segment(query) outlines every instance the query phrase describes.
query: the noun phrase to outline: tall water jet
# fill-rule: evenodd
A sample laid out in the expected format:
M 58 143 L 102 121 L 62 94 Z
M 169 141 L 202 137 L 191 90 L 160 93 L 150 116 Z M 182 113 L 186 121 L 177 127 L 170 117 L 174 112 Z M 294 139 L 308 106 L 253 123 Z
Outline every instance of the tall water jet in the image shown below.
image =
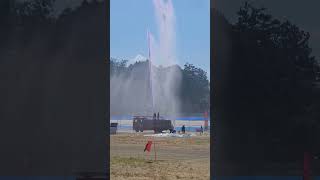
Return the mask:
M 173 5 L 171 0 L 153 0 L 153 5 L 154 5 L 156 21 L 158 26 L 158 42 L 154 37 L 152 33 L 148 32 L 149 53 L 150 67 L 150 82 L 151 86 L 150 88 L 152 96 L 153 110 L 161 113 L 174 119 L 180 112 L 180 103 L 179 90 L 182 76 L 181 73 L 181 69 L 177 66 L 176 51 L 176 39 L 175 22 L 176 20 Z
M 122 68 L 120 64 L 114 63 L 115 68 L 110 78 L 110 89 L 111 113 L 115 115 L 125 114 L 136 115 L 150 115 L 159 112 L 161 116 L 165 116 L 170 119 L 175 120 L 174 116 L 178 115 L 180 111 L 180 104 L 179 91 L 181 79 L 181 68 L 173 65 L 177 64 L 176 54 L 175 31 L 175 18 L 173 6 L 171 0 L 166 1 L 160 0 L 155 0 L 153 1 L 155 16 L 155 21 L 158 27 L 155 33 L 156 36 L 147 29 L 147 43 L 148 50 L 147 59 L 149 59 L 148 64 L 143 60 L 140 62 L 135 63 L 130 67 Z

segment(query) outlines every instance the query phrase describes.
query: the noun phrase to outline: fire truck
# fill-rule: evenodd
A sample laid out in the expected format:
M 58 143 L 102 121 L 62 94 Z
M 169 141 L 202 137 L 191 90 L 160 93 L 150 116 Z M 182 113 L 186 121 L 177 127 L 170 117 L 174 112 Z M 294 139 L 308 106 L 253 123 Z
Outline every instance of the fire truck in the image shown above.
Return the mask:
M 155 133 L 160 133 L 165 130 L 170 130 L 168 131 L 173 132 L 174 128 L 172 124 L 171 120 L 163 118 L 164 117 L 155 118 L 151 116 L 133 116 L 133 130 L 135 130 L 137 132 L 142 132 L 145 130 L 154 130 Z

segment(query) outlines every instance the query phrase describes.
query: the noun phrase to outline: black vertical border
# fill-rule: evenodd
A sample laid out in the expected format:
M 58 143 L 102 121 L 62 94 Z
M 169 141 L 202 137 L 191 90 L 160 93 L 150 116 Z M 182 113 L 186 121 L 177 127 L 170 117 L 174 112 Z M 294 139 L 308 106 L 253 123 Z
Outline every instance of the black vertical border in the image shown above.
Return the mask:
M 110 179 L 110 60 L 109 62 L 110 56 L 110 2 L 109 0 L 105 0 L 106 14 L 105 13 L 106 21 L 105 19 L 106 27 L 106 44 L 105 42 L 106 47 L 105 50 L 106 48 L 105 62 L 104 60 L 105 66 L 105 82 L 104 82 L 106 85 L 106 97 L 105 95 L 106 103 L 105 110 L 106 128 L 107 136 L 106 140 L 107 146 L 106 166 L 106 170 L 107 174 L 106 175 L 107 179 Z
M 213 106 L 214 102 L 214 85 L 213 78 L 214 80 L 213 73 L 214 68 L 213 65 L 214 58 L 213 39 L 214 35 L 213 26 L 213 19 L 212 15 L 216 0 L 210 0 L 210 73 L 211 71 L 210 76 L 210 179 L 213 179 L 214 175 L 214 164 L 215 166 L 214 159 L 214 150 L 213 152 L 214 145 L 213 147 L 214 141 L 214 137 L 215 132 L 213 126 L 214 128 L 214 121 L 212 113 L 214 112 Z

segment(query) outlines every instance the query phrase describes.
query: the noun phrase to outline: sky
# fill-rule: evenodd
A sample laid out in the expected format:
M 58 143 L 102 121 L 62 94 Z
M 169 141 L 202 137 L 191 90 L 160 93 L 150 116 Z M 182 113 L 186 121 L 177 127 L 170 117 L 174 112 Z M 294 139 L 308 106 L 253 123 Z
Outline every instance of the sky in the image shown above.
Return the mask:
M 301 29 L 310 33 L 310 37 L 309 44 L 313 50 L 312 55 L 319 59 L 320 59 L 320 24 L 318 18 L 320 15 L 319 6 L 320 8 L 320 0 L 309 0 L 305 1 L 301 0 L 248 0 L 253 3 L 258 7 L 263 7 L 267 8 L 267 12 L 277 18 L 282 19 L 286 19 L 297 25 Z M 215 5 L 220 12 L 226 16 L 226 18 L 232 22 L 236 21 L 237 14 L 236 13 L 246 0 L 215 0 Z
M 114 58 L 127 59 L 133 59 L 139 54 L 145 57 L 148 57 L 148 52 L 147 29 L 157 38 L 158 34 L 158 27 L 156 23 L 156 19 L 152 0 L 110 0 L 110 56 Z M 201 68 L 207 72 L 208 79 L 210 79 L 210 0 L 172 0 L 176 18 L 176 54 L 179 66 L 183 66 L 187 62 Z

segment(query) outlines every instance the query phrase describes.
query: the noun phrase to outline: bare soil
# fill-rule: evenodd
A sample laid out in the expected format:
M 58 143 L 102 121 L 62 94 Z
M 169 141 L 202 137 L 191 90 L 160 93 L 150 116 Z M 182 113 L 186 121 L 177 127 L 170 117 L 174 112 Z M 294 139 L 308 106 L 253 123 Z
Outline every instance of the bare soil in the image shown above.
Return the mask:
M 170 180 L 180 179 L 183 180 L 189 179 L 206 180 L 210 179 L 210 137 L 208 134 L 201 136 L 195 136 L 187 138 L 160 137 L 150 137 L 142 136 L 146 133 L 120 133 L 122 134 L 111 135 L 110 142 L 110 155 L 111 159 L 110 164 L 110 174 L 112 180 L 145 180 L 149 179 Z M 151 151 L 149 154 L 143 151 L 148 140 L 152 140 L 155 145 L 153 143 Z M 154 147 L 156 147 L 156 153 L 157 159 L 155 162 L 155 156 Z

